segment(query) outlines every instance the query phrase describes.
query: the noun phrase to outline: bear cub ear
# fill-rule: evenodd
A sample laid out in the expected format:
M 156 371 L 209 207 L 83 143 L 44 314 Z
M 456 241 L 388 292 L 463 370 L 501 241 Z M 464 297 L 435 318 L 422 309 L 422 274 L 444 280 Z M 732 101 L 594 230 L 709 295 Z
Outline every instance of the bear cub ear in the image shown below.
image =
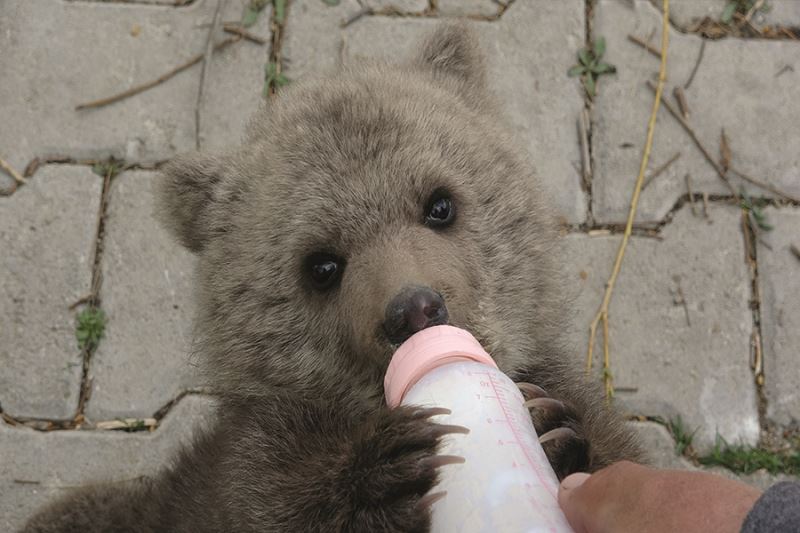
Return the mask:
M 418 63 L 433 70 L 434 74 L 441 80 L 449 84 L 455 84 L 455 90 L 468 100 L 485 97 L 486 93 L 486 69 L 484 57 L 479 45 L 477 34 L 464 22 L 441 23 L 427 39 L 423 46 L 419 56 Z
M 161 174 L 156 193 L 156 216 L 169 231 L 178 239 L 181 244 L 193 252 L 201 252 L 214 232 L 213 227 L 220 221 L 215 221 L 213 216 L 219 209 L 221 187 L 225 165 L 223 157 L 196 153 L 176 157 L 161 169 Z

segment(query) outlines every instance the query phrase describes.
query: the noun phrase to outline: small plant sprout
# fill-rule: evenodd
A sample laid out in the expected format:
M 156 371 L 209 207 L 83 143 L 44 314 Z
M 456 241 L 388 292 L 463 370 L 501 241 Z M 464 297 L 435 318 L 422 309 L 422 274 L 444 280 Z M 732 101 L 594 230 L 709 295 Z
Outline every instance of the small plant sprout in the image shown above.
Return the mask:
M 741 200 L 740 207 L 746 210 L 751 220 L 751 224 L 755 224 L 759 228 L 765 231 L 769 231 L 773 229 L 772 225 L 768 223 L 766 216 L 762 210 L 764 203 L 763 201 L 753 200 L 750 197 L 744 189 L 740 189 Z
M 250 0 L 246 6 L 244 12 L 241 23 L 242 26 L 246 28 L 253 26 L 258 20 L 260 13 L 272 2 L 269 0 Z
M 93 307 L 87 307 L 80 312 L 77 317 L 76 336 L 79 349 L 85 349 L 92 351 L 97 348 L 100 340 L 103 337 L 106 320 L 104 312 L 100 309 Z
M 291 81 L 286 76 L 279 71 L 277 63 L 273 62 L 269 62 L 266 67 L 266 72 L 264 90 L 264 97 L 268 96 L 271 88 L 273 89 L 277 89 L 289 83 Z
M 771 7 L 764 2 L 757 6 L 759 0 L 729 0 L 725 6 L 721 15 L 720 20 L 723 24 L 729 25 L 732 23 L 735 13 L 745 17 L 755 8 L 757 11 L 764 12 L 768 12 Z
M 777 452 L 749 446 L 741 444 L 731 445 L 718 435 L 713 449 L 708 455 L 698 458 L 701 464 L 707 466 L 721 466 L 738 473 L 749 474 L 762 469 L 772 474 L 782 473 L 792 475 L 800 475 L 800 451 L 795 449 L 784 452 Z
M 676 418 L 670 419 L 668 423 L 666 424 L 675 441 L 675 451 L 677 455 L 682 455 L 686 452 L 691 450 L 691 448 L 694 436 L 699 428 L 689 431 L 689 429 L 679 414 Z
M 596 83 L 599 76 L 605 74 L 611 74 L 616 72 L 616 67 L 610 64 L 601 61 L 603 55 L 606 49 L 605 39 L 602 37 L 598 37 L 591 47 L 584 48 L 578 51 L 577 55 L 579 63 L 569 69 L 568 74 L 571 77 L 580 76 L 586 91 L 588 95 L 593 99 L 596 94 Z

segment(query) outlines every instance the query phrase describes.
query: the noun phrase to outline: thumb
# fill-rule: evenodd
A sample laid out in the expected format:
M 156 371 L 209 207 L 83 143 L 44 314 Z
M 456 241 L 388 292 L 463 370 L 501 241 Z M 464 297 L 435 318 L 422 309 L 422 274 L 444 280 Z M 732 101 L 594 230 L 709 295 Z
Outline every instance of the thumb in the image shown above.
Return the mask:
M 581 498 L 581 487 L 591 474 L 583 473 L 576 473 L 570 475 L 562 480 L 558 490 L 558 502 L 568 521 L 575 533 L 590 533 L 585 524 L 585 498 Z

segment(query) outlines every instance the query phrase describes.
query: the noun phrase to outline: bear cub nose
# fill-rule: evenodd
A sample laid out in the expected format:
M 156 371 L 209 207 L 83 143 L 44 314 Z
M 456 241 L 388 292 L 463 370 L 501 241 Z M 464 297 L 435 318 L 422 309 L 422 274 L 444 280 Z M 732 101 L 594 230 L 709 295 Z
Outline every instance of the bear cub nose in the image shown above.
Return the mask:
M 432 326 L 448 324 L 448 312 L 443 298 L 439 293 L 428 287 L 411 286 L 405 288 L 391 300 L 387 306 L 383 327 L 389 341 L 394 344 L 400 344 L 415 333 Z

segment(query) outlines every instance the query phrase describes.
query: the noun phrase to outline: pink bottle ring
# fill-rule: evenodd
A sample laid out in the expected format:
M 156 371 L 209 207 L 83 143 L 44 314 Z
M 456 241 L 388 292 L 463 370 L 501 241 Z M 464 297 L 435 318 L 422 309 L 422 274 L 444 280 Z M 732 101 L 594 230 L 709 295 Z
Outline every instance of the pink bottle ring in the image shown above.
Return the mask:
M 413 335 L 400 346 L 392 357 L 385 376 L 384 385 L 387 405 L 392 408 L 399 406 L 406 392 L 426 374 L 436 368 L 457 361 L 474 361 L 497 368 L 496 363 L 480 344 L 469 332 L 452 326 L 443 325 L 427 328 Z

